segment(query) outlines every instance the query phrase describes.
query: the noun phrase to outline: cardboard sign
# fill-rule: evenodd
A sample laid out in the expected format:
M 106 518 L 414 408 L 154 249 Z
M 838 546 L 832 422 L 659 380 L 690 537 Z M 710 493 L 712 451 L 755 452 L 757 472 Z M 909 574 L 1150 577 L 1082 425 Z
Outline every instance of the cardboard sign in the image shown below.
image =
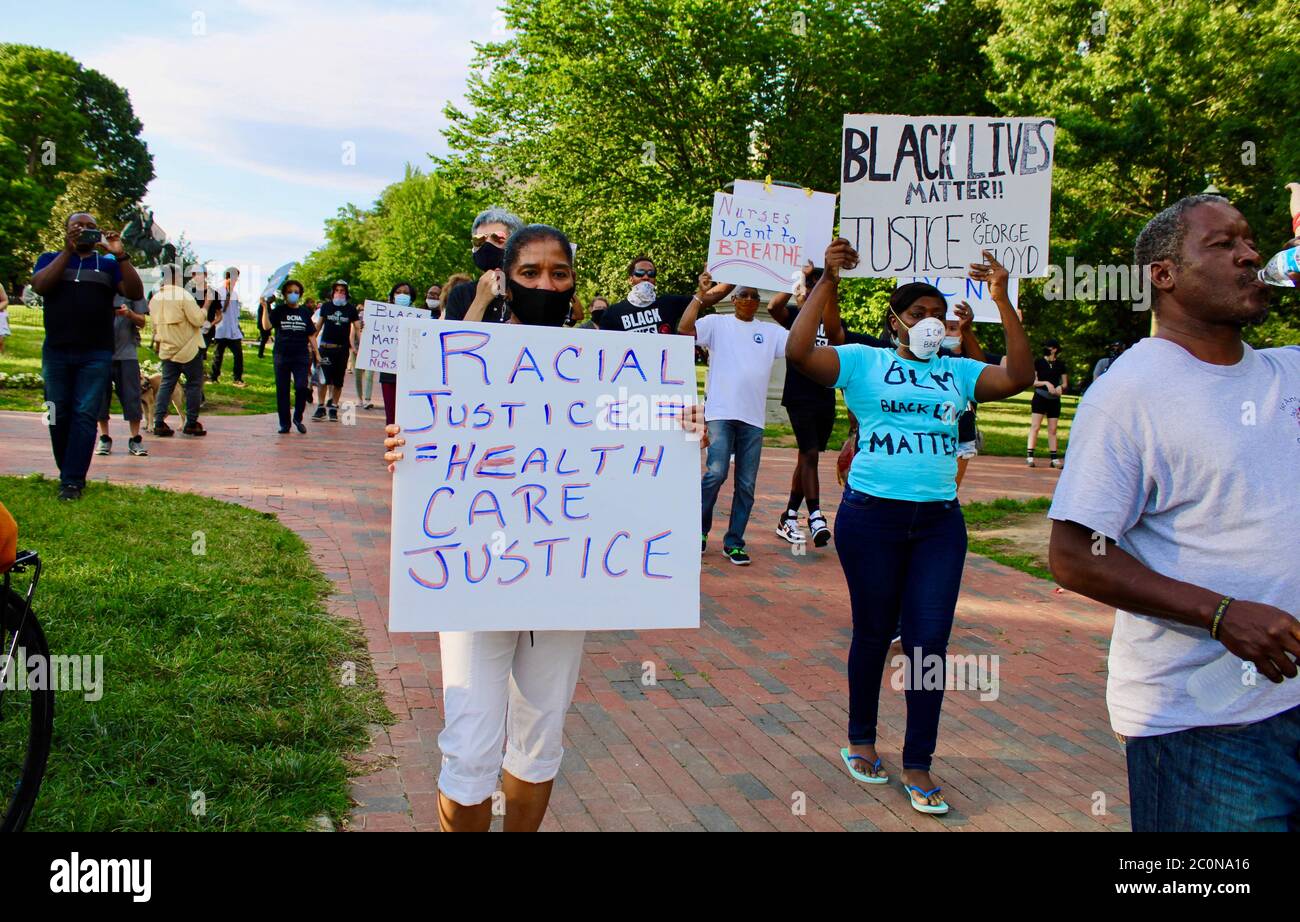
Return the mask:
M 750 180 L 735 180 L 733 187 L 735 195 L 768 203 L 775 207 L 782 205 L 789 209 L 801 209 L 806 215 L 804 225 L 806 237 L 803 243 L 805 258 L 811 260 L 815 267 L 823 267 L 825 251 L 834 237 L 836 194 L 775 185 L 767 186 L 762 182 Z M 784 287 L 775 290 L 789 291 L 790 285 Z M 793 283 L 794 278 L 787 278 L 787 283 Z
M 1042 277 L 1048 273 L 1048 240 L 1055 125 L 1051 119 L 1027 118 L 915 117 L 894 115 L 844 115 L 841 168 L 840 233 L 856 247 L 861 260 L 857 269 L 841 273 L 847 277 L 954 277 L 967 275 L 969 264 L 982 261 L 981 249 L 991 249 L 1013 277 Z
M 398 365 L 398 323 L 402 317 L 412 317 L 429 322 L 434 322 L 430 312 L 426 307 L 400 307 L 389 303 L 367 300 L 363 304 L 363 329 L 361 333 L 355 367 L 360 370 L 368 370 L 380 372 L 396 372 Z
M 975 322 L 1001 323 L 1001 316 L 996 304 L 989 295 L 987 283 L 966 278 L 949 278 L 937 277 L 913 277 L 897 279 L 897 286 L 912 282 L 921 282 L 930 284 L 939 289 L 946 299 L 949 307 L 948 319 L 957 319 L 952 309 L 958 302 L 966 301 L 972 309 Z M 1008 297 L 1013 308 L 1018 309 L 1018 279 L 1011 277 L 1008 281 Z
M 561 328 L 403 319 L 396 416 L 407 443 L 393 479 L 389 630 L 394 631 L 491 630 L 595 630 L 699 627 L 700 444 L 681 428 L 682 407 L 697 402 L 692 339 Z
M 811 209 L 802 203 L 787 203 L 775 200 L 717 192 L 715 196 L 706 269 L 716 281 L 767 289 L 788 290 L 794 274 L 800 271 L 810 254 L 805 245 L 811 223 Z

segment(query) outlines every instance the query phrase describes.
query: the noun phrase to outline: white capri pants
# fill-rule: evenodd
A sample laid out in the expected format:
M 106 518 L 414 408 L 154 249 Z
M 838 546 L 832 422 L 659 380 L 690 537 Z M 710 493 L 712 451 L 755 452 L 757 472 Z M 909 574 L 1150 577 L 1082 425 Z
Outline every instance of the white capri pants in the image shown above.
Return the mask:
M 529 632 L 480 631 L 474 632 L 440 632 L 440 641 L 445 727 L 437 739 L 442 756 L 438 787 L 451 800 L 466 806 L 483 802 L 496 791 L 499 772 L 503 768 L 519 779 L 533 784 L 550 780 L 558 774 L 563 754 L 562 739 L 565 715 L 571 703 L 578 678 L 585 635 L 584 631 L 543 631 Z

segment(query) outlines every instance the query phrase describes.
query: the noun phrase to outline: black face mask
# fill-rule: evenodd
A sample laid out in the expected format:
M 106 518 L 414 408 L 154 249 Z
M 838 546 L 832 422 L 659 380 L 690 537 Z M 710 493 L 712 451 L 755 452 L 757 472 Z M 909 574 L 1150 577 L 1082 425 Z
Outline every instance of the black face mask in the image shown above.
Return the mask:
M 503 249 L 491 243 L 487 242 L 471 254 L 476 266 L 483 272 L 500 268 L 502 264 Z
M 562 326 L 569 314 L 573 293 L 573 288 L 561 291 L 525 287 L 512 280 L 507 280 L 510 297 L 510 309 L 524 325 L 549 326 Z

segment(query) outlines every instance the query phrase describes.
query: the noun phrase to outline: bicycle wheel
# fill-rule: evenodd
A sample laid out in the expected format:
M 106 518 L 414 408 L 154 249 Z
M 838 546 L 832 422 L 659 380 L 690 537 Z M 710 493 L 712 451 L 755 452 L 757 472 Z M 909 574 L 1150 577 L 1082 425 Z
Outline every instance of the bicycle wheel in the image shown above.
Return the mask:
M 17 832 L 24 828 L 34 806 L 44 774 L 51 745 L 53 725 L 53 691 L 48 680 L 49 651 L 47 642 L 34 613 L 28 610 L 27 599 L 10 590 L 3 599 L 3 622 L 0 628 L 0 669 L 12 648 L 13 661 L 9 663 L 4 684 L 0 688 L 0 796 L 4 812 L 0 819 L 0 832 Z M 47 668 L 44 673 L 47 679 L 36 689 L 27 687 L 27 666 L 38 657 L 42 658 Z

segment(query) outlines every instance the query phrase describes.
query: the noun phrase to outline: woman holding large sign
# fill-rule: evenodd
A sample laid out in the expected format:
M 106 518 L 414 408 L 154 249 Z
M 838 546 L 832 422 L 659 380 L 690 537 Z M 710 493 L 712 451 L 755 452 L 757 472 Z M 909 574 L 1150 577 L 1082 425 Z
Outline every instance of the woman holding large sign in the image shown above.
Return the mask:
M 440 632 L 445 726 L 437 741 L 442 754 L 438 799 L 440 824 L 444 831 L 487 831 L 492 819 L 492 797 L 499 773 L 505 801 L 505 831 L 536 831 L 542 822 L 563 753 L 562 740 L 564 720 L 576 687 L 585 631 L 498 631 Z M 486 270 L 485 278 L 499 271 L 510 323 L 539 326 L 561 326 L 568 315 L 575 284 L 570 242 L 560 230 L 536 223 L 516 230 L 505 244 L 500 270 Z M 385 458 L 391 474 L 405 444 L 397 425 L 388 425 Z
M 938 353 L 945 334 L 946 299 L 936 288 L 919 282 L 901 286 L 891 295 L 889 324 L 899 343 L 895 351 L 863 345 L 817 346 L 814 339 L 825 308 L 837 294 L 840 270 L 855 268 L 860 257 L 842 237 L 827 247 L 825 272 L 799 313 L 787 343 L 787 359 L 806 376 L 825 386 L 843 388 L 847 406 L 860 422 L 859 450 L 852 464 L 835 525 L 835 541 L 850 593 L 853 632 L 848 661 L 849 691 L 848 745 L 840 755 L 853 778 L 874 785 L 889 781 L 875 746 L 879 691 L 888 649 L 901 615 L 902 646 L 908 661 L 906 677 L 907 729 L 902 755 L 904 784 L 914 810 L 935 815 L 949 810 L 930 772 L 944 693 L 947 645 L 954 618 L 967 544 L 964 521 L 956 496 L 958 419 L 968 402 L 1004 399 L 1027 388 L 1034 379 L 1033 359 L 1025 332 L 1007 296 L 1008 271 L 986 250 L 984 263 L 970 266 L 971 278 L 988 282 L 1004 326 L 1008 352 L 1006 368 Z

